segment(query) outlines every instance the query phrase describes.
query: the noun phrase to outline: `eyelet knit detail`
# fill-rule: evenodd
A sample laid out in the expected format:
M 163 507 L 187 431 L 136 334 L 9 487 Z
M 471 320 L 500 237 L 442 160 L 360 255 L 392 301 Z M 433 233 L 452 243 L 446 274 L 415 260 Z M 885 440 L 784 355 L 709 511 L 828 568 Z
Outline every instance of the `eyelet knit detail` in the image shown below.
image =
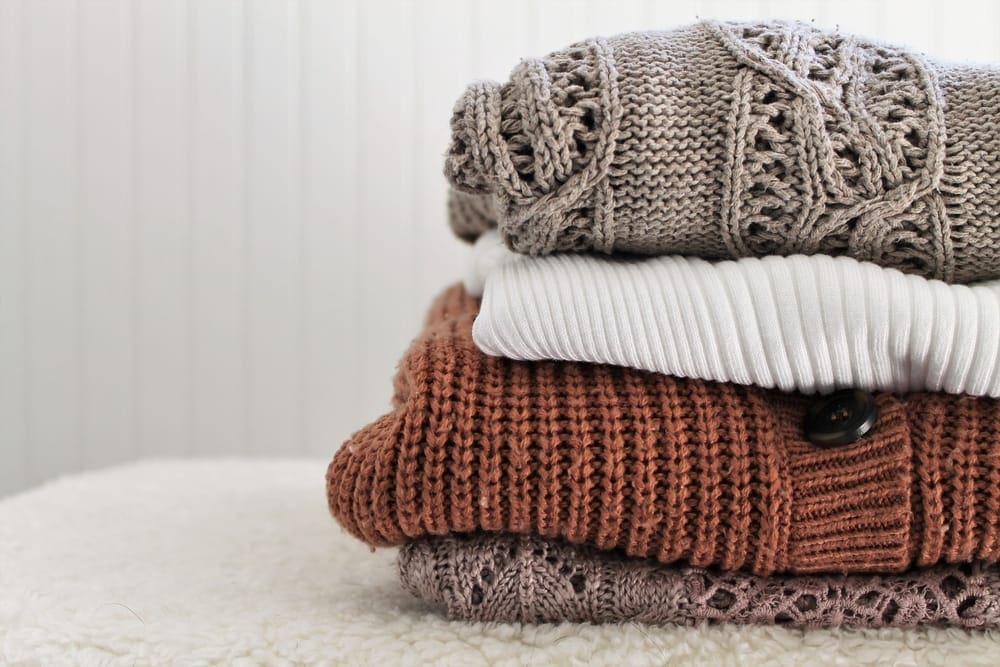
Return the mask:
M 754 25 L 714 24 L 710 26 L 744 66 L 737 71 L 734 89 L 732 126 L 728 133 L 735 146 L 726 170 L 728 190 L 723 213 L 728 248 L 734 256 L 805 253 L 847 254 L 858 259 L 887 264 L 909 272 L 950 279 L 955 275 L 950 239 L 937 188 L 943 172 L 944 128 L 941 96 L 932 71 L 921 59 L 900 49 L 822 31 L 802 24 L 771 23 Z
M 849 626 L 867 628 L 942 625 L 974 629 L 1000 628 L 1000 570 L 977 561 L 886 575 L 794 575 L 759 577 L 744 572 L 672 566 L 537 536 L 481 533 L 417 539 L 403 546 L 397 559 L 401 583 L 411 594 L 444 608 L 451 619 L 466 621 L 534 623 L 563 622 L 671 624 L 692 625 L 705 621 L 810 628 Z
M 470 86 L 456 104 L 452 118 L 452 140 L 444 170 L 453 185 L 464 192 L 487 195 L 511 222 L 507 230 L 508 242 L 516 247 L 538 243 L 564 250 L 580 250 L 594 247 L 610 249 L 613 239 L 609 236 L 610 192 L 600 182 L 610 166 L 620 113 L 613 55 L 604 40 L 588 40 L 540 59 L 525 59 L 512 73 L 511 82 L 501 85 L 484 81 Z M 517 223 L 543 216 L 547 207 L 565 212 L 538 238 L 533 224 L 522 228 Z M 455 225 L 460 230 L 467 224 L 462 220 Z
M 1000 443 L 995 436 L 1000 410 L 996 401 L 940 394 L 877 395 L 880 419 L 872 433 L 851 445 L 822 451 L 804 440 L 802 425 L 810 398 L 731 384 L 716 384 L 599 365 L 518 362 L 484 355 L 472 344 L 471 327 L 479 305 L 457 285 L 444 293 L 431 309 L 426 327 L 402 360 L 396 383 L 395 410 L 354 435 L 336 454 L 327 473 L 331 513 L 352 533 L 372 545 L 394 545 L 422 536 L 488 530 L 556 537 L 662 561 L 748 570 L 757 574 L 780 572 L 897 572 L 912 565 L 999 558 L 997 501 L 990 485 L 1000 467 Z
M 474 84 L 463 97 L 453 125 L 453 148 L 446 171 L 456 187 L 495 200 L 495 223 L 510 248 L 529 255 L 574 250 L 694 255 L 710 259 L 772 254 L 843 254 L 931 278 L 964 283 L 1000 277 L 1000 227 L 996 223 L 1000 177 L 1000 131 L 988 119 L 997 116 L 1000 82 L 997 69 L 937 64 L 909 50 L 796 23 L 705 23 L 670 31 L 630 33 L 592 42 L 584 55 L 578 46 L 520 66 L 507 84 Z

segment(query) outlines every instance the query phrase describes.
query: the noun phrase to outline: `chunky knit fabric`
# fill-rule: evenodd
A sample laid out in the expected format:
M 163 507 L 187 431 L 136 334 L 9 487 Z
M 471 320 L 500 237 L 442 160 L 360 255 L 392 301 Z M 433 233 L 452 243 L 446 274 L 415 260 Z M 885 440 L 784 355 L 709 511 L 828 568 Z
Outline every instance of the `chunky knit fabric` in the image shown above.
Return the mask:
M 586 249 L 723 258 L 780 254 L 840 254 L 955 283 L 1000 277 L 1000 69 L 935 64 L 908 50 L 795 23 L 746 24 L 706 22 L 669 32 L 642 32 L 584 41 L 540 59 L 523 60 L 506 84 L 479 82 L 470 86 L 455 106 L 446 174 L 456 189 L 489 199 L 496 215 L 464 216 L 469 207 L 452 207 L 452 227 L 467 238 L 496 223 L 510 247 L 527 254 Z
M 464 240 L 471 241 L 480 236 L 484 230 L 489 229 L 494 226 L 497 215 L 491 198 L 481 196 L 451 189 L 448 194 L 447 204 L 449 220 L 455 234 Z
M 848 258 L 822 255 L 772 256 L 711 263 L 701 259 L 674 255 L 639 258 L 607 257 L 581 253 L 562 253 L 539 258 L 510 253 L 491 230 L 476 241 L 473 264 L 464 284 L 483 291 L 482 306 L 473 328 L 474 343 L 488 354 L 523 360 L 565 360 L 615 364 L 672 375 L 755 385 L 805 393 L 828 392 L 841 387 L 898 391 L 926 390 L 1000 397 L 1000 280 L 972 285 L 951 285 Z
M 330 510 L 347 530 L 372 545 L 394 545 L 422 536 L 482 530 L 537 534 L 655 559 L 769 574 L 775 572 L 892 572 L 918 566 L 1000 558 L 1000 406 L 996 401 L 944 394 L 876 395 L 880 419 L 862 441 L 823 450 L 804 439 L 803 420 L 811 402 L 807 397 L 748 387 L 682 379 L 608 366 L 547 362 L 519 362 L 483 355 L 472 342 L 471 329 L 479 304 L 456 285 L 441 295 L 430 310 L 425 328 L 401 361 L 395 385 L 395 409 L 351 437 L 336 453 L 326 475 Z
M 425 538 L 406 543 L 400 551 L 398 563 L 402 585 L 416 596 L 444 607 L 451 618 L 466 621 L 541 623 L 560 622 L 675 624 L 691 625 L 705 620 L 745 624 L 773 624 L 805 628 L 848 626 L 874 628 L 935 624 L 980 629 L 1000 628 L 1000 570 L 977 562 L 884 575 L 796 575 L 761 577 L 743 573 L 661 565 L 649 559 L 628 558 L 616 553 L 529 535 L 474 534 Z

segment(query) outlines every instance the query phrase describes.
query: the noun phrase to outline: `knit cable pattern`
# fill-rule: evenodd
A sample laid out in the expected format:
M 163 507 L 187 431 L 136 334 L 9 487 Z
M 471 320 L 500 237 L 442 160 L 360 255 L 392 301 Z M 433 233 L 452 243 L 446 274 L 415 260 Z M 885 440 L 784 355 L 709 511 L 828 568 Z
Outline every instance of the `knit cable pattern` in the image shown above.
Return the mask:
M 932 624 L 975 629 L 1000 628 L 1000 571 L 995 567 L 976 562 L 882 575 L 780 575 L 770 577 L 700 568 L 663 565 L 648 559 L 626 558 L 619 553 L 530 535 L 471 534 L 423 538 L 404 544 L 397 560 L 402 586 L 416 596 L 444 607 L 451 619 L 466 621 L 535 623 L 562 622 L 672 624 L 693 625 L 703 621 L 775 625 L 800 628 L 859 627 L 913 627 Z
M 1000 69 L 936 64 L 909 50 L 798 23 L 702 23 L 673 31 L 633 33 L 582 42 L 543 58 L 522 61 L 506 84 L 480 82 L 469 87 L 456 105 L 445 172 L 456 189 L 490 200 L 496 215 L 465 218 L 453 207 L 452 226 L 466 239 L 496 224 L 512 249 L 529 254 L 584 250 L 693 255 L 708 258 L 803 254 L 843 255 L 954 283 L 1000 277 L 1000 160 Z
M 805 441 L 801 428 L 810 399 L 768 390 L 676 378 L 608 366 L 546 362 L 529 363 L 485 356 L 472 344 L 471 329 L 479 304 L 456 285 L 442 294 L 431 308 L 425 328 L 401 361 L 395 385 L 395 410 L 353 435 L 335 455 L 326 475 L 330 511 L 348 531 L 374 546 L 401 544 L 409 539 L 452 532 L 499 531 L 555 537 L 670 563 L 678 561 L 763 574 L 778 572 L 890 572 L 939 563 L 997 559 L 1000 489 L 1000 408 L 995 400 L 937 394 L 877 395 L 880 419 L 868 436 L 851 445 L 823 450 Z

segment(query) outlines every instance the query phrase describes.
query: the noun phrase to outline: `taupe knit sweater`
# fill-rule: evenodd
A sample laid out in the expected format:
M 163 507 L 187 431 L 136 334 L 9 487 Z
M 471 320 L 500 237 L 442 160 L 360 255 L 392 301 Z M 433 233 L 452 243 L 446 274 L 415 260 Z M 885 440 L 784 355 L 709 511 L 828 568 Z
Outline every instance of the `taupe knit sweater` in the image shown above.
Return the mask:
M 674 31 L 633 33 L 584 41 L 540 59 L 522 60 L 507 83 L 480 82 L 470 85 L 455 107 L 446 173 L 455 188 L 450 209 L 452 228 L 467 239 L 496 224 L 512 249 L 531 254 L 576 250 L 685 254 L 716 258 L 777 254 L 843 254 L 954 283 L 1000 277 L 1000 69 L 936 64 L 911 51 L 796 23 L 743 24 L 706 22 Z
M 853 575 L 777 575 L 762 577 L 739 571 L 725 572 L 697 567 L 664 565 L 649 559 L 627 557 L 619 553 L 528 534 L 524 535 L 476 533 L 423 538 L 406 543 L 399 552 L 399 572 L 403 587 L 418 597 L 444 607 L 450 618 L 469 621 L 538 623 L 563 622 L 674 624 L 691 625 L 705 620 L 744 624 L 775 624 L 796 627 L 909 627 L 931 624 L 983 629 L 1000 628 L 1000 569 L 978 562 L 931 567 L 897 574 Z

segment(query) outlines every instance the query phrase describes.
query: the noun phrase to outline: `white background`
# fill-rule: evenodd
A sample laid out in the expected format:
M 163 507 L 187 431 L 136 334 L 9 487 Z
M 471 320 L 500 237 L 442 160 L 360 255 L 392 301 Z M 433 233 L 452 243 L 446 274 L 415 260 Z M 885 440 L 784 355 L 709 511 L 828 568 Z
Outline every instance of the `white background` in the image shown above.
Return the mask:
M 427 0 L 252 0 L 0 0 L 0 495 L 67 472 L 143 457 L 207 455 L 329 456 L 348 434 L 386 409 L 395 362 L 418 327 L 423 308 L 437 290 L 459 277 L 467 249 L 446 231 L 441 165 L 451 107 L 466 82 L 478 78 L 503 79 L 521 56 L 539 55 L 587 36 L 644 28 L 664 28 L 706 17 L 795 17 L 911 45 L 950 59 L 1000 60 L 1000 9 L 995 2 L 845 1 L 834 2 Z

